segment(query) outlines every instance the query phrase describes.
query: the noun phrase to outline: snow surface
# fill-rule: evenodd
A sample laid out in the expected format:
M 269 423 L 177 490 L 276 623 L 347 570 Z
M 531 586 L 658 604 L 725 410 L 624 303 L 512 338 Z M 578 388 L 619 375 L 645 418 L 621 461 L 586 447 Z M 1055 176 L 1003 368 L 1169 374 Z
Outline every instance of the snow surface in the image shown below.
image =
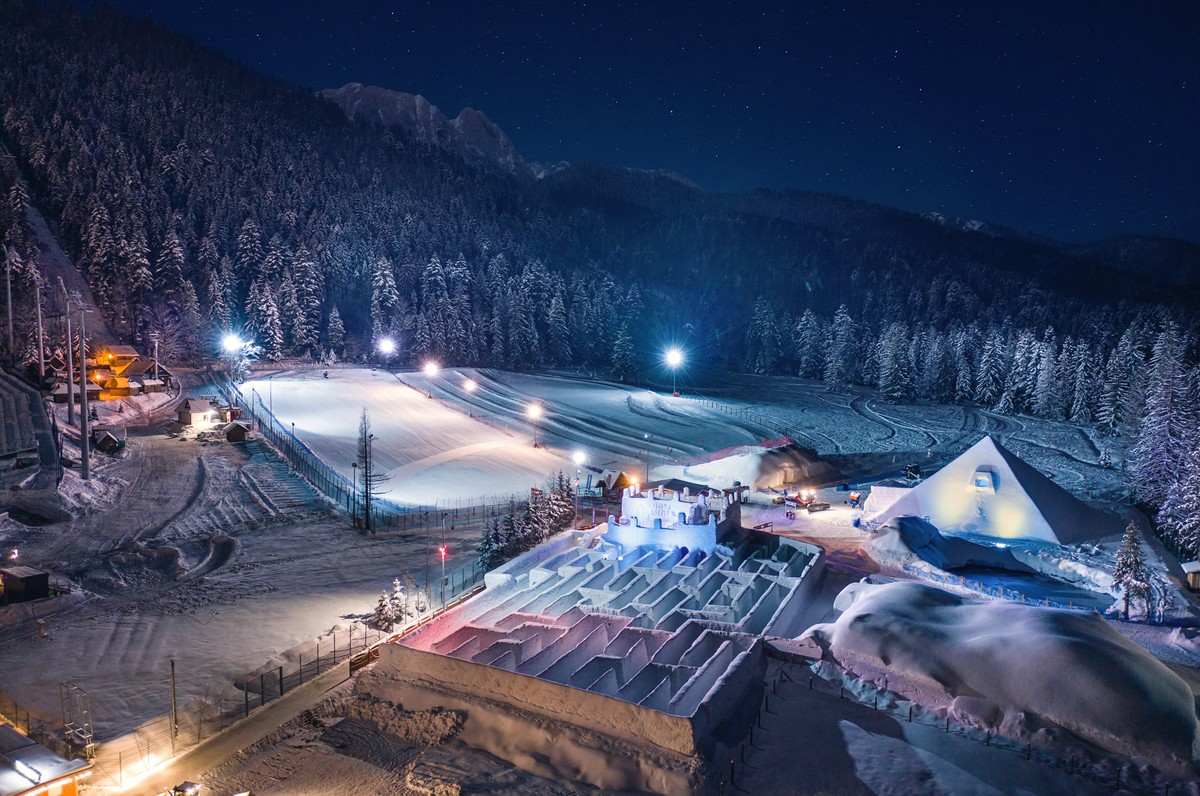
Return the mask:
M 1124 638 L 1098 615 L 1081 614 L 1001 602 L 979 603 L 924 584 L 900 582 L 882 585 L 852 584 L 841 593 L 835 606 L 843 612 L 834 623 L 817 625 L 807 631 L 843 669 L 930 708 L 939 708 L 1010 737 L 1028 739 L 1058 726 L 1110 752 L 1150 762 L 1173 771 L 1193 771 L 1200 754 L 1200 735 L 1193 692 L 1181 678 L 1140 647 Z
M 38 603 L 32 608 L 49 622 L 50 640 L 36 640 L 31 620 L 0 626 L 0 688 L 34 713 L 53 719 L 61 713 L 58 683 L 70 679 L 87 687 L 100 739 L 110 738 L 168 711 L 169 659 L 176 658 L 180 704 L 206 694 L 240 696 L 231 681 L 323 633 L 366 617 L 393 577 L 408 572 L 422 582 L 427 533 L 363 535 L 257 443 L 233 445 L 162 434 L 130 407 L 124 414 L 132 425 L 127 450 L 118 457 L 92 456 L 93 480 L 85 483 L 68 467 L 59 504 L 76 516 L 71 521 L 33 528 L 8 520 L 0 529 L 6 545 L 20 546 L 22 560 L 73 578 L 86 589 L 74 604 Z M 1098 467 L 1096 446 L 1083 426 L 1005 418 L 958 407 L 877 405 L 869 396 L 831 394 L 812 381 L 731 376 L 726 395 L 672 397 L 633 387 L 542 375 L 448 369 L 430 384 L 420 374 L 401 374 L 416 389 L 433 391 L 433 401 L 414 392 L 413 402 L 442 406 L 449 417 L 446 441 L 426 430 L 399 429 L 415 450 L 392 452 L 399 466 L 479 442 L 480 425 L 532 450 L 532 429 L 523 414 L 526 403 L 537 398 L 548 410 L 538 430 L 547 468 L 525 466 L 525 487 L 566 463 L 576 447 L 585 450 L 590 465 L 640 473 L 648 460 L 653 474 L 716 450 L 754 445 L 781 432 L 777 420 L 814 439 L 844 472 L 884 478 L 910 460 L 955 456 L 986 430 L 1077 496 L 1121 496 L 1119 471 Z M 309 387 L 340 386 L 311 408 L 315 427 L 330 426 L 339 442 L 330 463 L 349 467 L 363 393 L 387 395 L 408 390 L 389 375 L 332 368 L 328 382 L 312 371 L 295 375 L 298 405 L 309 406 Z M 774 531 L 820 543 L 850 559 L 865 535 L 852 524 L 858 513 L 843 505 L 844 494 L 822 490 L 831 511 L 785 517 L 786 507 L 769 504 L 771 493 L 752 494 L 743 524 L 775 523 Z M 509 474 L 495 468 L 504 455 L 494 451 L 484 470 L 461 469 L 460 494 L 483 495 L 507 491 Z M 1196 666 L 1195 657 L 1167 639 L 1168 629 L 1114 622 L 1122 632 L 1181 665 Z M 447 523 L 451 569 L 472 563 L 479 528 L 462 522 Z M 237 540 L 226 560 L 207 556 L 218 534 Z M 289 424 L 279 406 L 281 378 L 262 395 Z M 1062 548 L 1080 567 L 1089 567 L 1087 551 Z M 474 394 L 461 389 L 467 375 L 481 384 Z M 68 456 L 79 459 L 67 433 Z M 312 442 L 296 417 L 301 440 Z

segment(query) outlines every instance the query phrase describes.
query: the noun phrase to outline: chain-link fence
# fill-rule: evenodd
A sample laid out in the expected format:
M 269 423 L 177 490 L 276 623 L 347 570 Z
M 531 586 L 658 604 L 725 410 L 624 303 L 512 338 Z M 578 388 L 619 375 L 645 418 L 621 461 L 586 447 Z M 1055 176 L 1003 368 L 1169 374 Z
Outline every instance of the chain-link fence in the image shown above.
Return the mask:
M 302 686 L 323 676 L 333 678 L 324 684 L 331 687 L 377 658 L 377 645 L 401 638 L 478 591 L 483 578 L 483 569 L 475 566 L 446 575 L 444 601 L 436 584 L 431 584 L 432 595 L 412 603 L 422 609 L 414 612 L 406 623 L 385 630 L 357 623 L 291 649 L 279 660 L 273 661 L 234 679 L 232 685 L 239 693 L 218 695 L 208 692 L 177 695 L 177 714 L 158 717 L 122 737 L 98 744 L 93 764 L 93 783 L 121 787 L 149 773 Z M 0 694 L 0 708 L 7 704 Z M 342 675 L 330 673 L 338 669 Z

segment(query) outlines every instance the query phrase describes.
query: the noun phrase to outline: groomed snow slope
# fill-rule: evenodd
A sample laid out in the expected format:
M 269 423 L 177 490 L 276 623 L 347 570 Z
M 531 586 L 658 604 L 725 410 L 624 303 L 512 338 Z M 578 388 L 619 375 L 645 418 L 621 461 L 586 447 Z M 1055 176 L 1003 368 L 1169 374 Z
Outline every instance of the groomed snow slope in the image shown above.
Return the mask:
M 551 474 L 574 465 L 545 448 L 534 448 L 529 426 L 509 429 L 494 427 L 432 399 L 387 372 L 362 369 L 334 369 L 326 379 L 317 371 L 294 372 L 249 381 L 240 389 L 249 398 L 253 390 L 287 428 L 294 422 L 297 436 L 332 468 L 347 478 L 353 478 L 352 463 L 356 461 L 359 423 L 362 408 L 368 409 L 375 440 L 373 451 L 377 468 L 391 477 L 382 488 L 382 498 L 403 505 L 435 505 L 440 501 L 528 492 L 530 487 L 544 484 Z
M 1154 657 L 1113 630 L 1101 617 L 1002 602 L 978 603 L 930 586 L 906 581 L 881 585 L 853 583 L 839 595 L 836 606 L 842 613 L 834 623 L 815 625 L 803 635 L 819 642 L 828 657 L 861 679 L 886 684 L 886 688 L 927 707 L 941 708 L 1007 736 L 1028 739 L 1040 729 L 1060 727 L 1106 750 L 1175 771 L 1192 768 L 1200 757 L 1200 737 L 1193 695 L 1185 682 Z

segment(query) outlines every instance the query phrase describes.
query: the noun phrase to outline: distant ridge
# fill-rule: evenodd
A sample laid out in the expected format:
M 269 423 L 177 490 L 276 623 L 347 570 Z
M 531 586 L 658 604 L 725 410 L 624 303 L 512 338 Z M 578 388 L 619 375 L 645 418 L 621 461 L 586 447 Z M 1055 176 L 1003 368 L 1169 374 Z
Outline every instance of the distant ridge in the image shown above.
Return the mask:
M 468 107 L 451 120 L 438 108 L 422 96 L 351 82 L 340 88 L 321 90 L 318 95 L 339 106 L 349 119 L 400 129 L 411 139 L 456 153 L 468 162 L 489 164 L 511 174 L 528 177 L 534 176 L 534 171 L 524 160 L 506 134 L 482 112 Z

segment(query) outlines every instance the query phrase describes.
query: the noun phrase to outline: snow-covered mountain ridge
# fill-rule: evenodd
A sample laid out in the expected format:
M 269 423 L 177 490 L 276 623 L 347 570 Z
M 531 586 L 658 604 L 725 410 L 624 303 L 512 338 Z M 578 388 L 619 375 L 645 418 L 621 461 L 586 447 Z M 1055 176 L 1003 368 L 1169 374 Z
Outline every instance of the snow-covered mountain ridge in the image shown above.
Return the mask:
M 523 159 L 507 135 L 482 112 L 469 107 L 462 109 L 456 118 L 450 119 L 437 107 L 422 96 L 351 82 L 340 88 L 319 91 L 320 96 L 338 105 L 351 120 L 364 120 L 386 127 L 398 128 L 413 140 L 454 152 L 469 162 L 492 164 L 509 173 L 533 177 L 533 170 Z

